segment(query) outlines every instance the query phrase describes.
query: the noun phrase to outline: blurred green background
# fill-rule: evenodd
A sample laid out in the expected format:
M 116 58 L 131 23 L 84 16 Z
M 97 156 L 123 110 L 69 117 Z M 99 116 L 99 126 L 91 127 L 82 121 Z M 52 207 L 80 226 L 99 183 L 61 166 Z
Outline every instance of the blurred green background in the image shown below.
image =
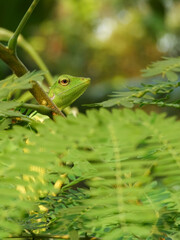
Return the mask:
M 85 95 L 80 98 L 79 103 L 84 102 L 89 103 L 103 100 L 115 89 L 119 89 L 124 81 L 136 82 L 140 78 L 141 72 L 140 71 L 153 61 L 159 60 L 163 56 L 177 56 L 180 52 L 180 1 L 176 0 L 74 0 L 41 0 L 25 28 L 23 34 L 30 44 L 33 46 L 43 59 L 52 74 L 57 75 L 65 73 L 73 75 L 89 77 L 93 80 L 91 86 Z M 8 29 L 14 31 L 20 20 L 32 1 L 30 0 L 0 0 L 0 26 Z M 20 49 L 17 50 L 20 57 L 30 70 L 37 68 L 30 58 Z M 0 78 L 5 77 L 9 71 L 7 67 L 1 62 L 0 65 Z

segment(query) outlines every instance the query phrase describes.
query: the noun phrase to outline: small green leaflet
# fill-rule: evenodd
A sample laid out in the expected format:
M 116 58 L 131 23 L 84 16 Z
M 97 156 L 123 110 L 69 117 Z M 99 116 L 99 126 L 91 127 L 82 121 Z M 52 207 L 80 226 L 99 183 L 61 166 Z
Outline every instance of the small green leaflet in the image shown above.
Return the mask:
M 169 72 L 166 72 L 166 76 L 169 81 L 177 81 L 178 80 L 178 76 L 175 72 L 171 71 L 167 71 Z
M 30 122 L 30 119 L 24 115 L 19 112 L 20 111 L 15 111 L 16 108 L 21 106 L 21 103 L 10 101 L 0 101 L 0 117 L 8 118 L 17 117 L 21 117 L 21 120 L 27 120 L 27 118 Z
M 3 100 L 8 98 L 10 94 L 14 92 L 16 90 L 23 90 L 32 88 L 32 81 L 39 81 L 43 80 L 43 76 L 41 76 L 45 73 L 42 71 L 34 71 L 26 74 L 19 78 L 14 75 L 12 75 L 8 77 L 4 80 L 1 80 L 0 83 L 0 100 Z
M 152 63 L 152 64 L 142 71 L 143 78 L 144 77 L 152 77 L 157 75 L 161 75 L 164 77 L 166 76 L 169 81 L 176 81 L 178 78 L 178 74 L 177 76 L 176 72 L 180 72 L 180 57 L 174 58 L 170 58 L 164 57 L 163 60 Z
M 144 105 L 147 104 L 159 105 L 159 101 L 164 102 L 163 106 L 168 106 L 169 102 L 163 101 L 167 99 L 162 98 L 156 99 L 156 95 L 159 94 L 170 94 L 175 88 L 179 87 L 179 82 L 165 81 L 160 81 L 156 83 L 158 84 L 141 84 L 140 87 L 133 87 L 129 88 L 129 91 L 123 92 L 116 92 L 111 95 L 111 99 L 98 103 L 90 104 L 85 105 L 85 106 L 92 107 L 112 107 L 116 105 L 120 105 L 126 107 L 131 108 L 136 104 Z M 176 103 L 170 106 L 174 107 L 179 108 L 180 105 Z

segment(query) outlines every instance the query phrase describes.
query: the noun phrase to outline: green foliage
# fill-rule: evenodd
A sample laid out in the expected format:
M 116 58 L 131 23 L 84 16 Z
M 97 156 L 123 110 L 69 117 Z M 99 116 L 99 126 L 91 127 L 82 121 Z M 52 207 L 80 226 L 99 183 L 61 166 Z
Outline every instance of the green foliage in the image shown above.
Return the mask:
M 103 239 L 128 239 L 133 238 L 153 239 L 157 236 L 161 237 L 165 236 L 174 237 L 173 239 L 178 239 L 177 235 L 179 231 L 179 213 L 180 207 L 178 202 L 179 194 L 178 188 L 180 171 L 179 166 L 179 149 L 180 141 L 174 133 L 180 131 L 179 123 L 173 118 L 165 119 L 164 115 L 158 115 L 154 113 L 150 116 L 141 111 L 134 112 L 129 110 L 116 110 L 111 113 L 103 109 L 99 111 L 94 110 L 87 112 L 87 116 L 81 115 L 77 118 L 71 117 L 64 119 L 58 117 L 55 123 L 49 120 L 42 124 L 31 125 L 36 132 L 28 130 L 16 125 L 12 130 L 2 131 L 0 137 L 1 145 L 1 176 L 0 191 L 4 193 L 4 198 L 1 199 L 1 207 L 0 211 L 2 218 L 0 225 L 1 235 L 11 233 L 18 232 L 21 228 L 23 237 L 34 233 L 34 240 L 40 234 L 46 236 L 67 234 L 74 230 L 79 232 L 79 236 L 84 236 L 86 232 L 90 236 L 99 237 Z
M 76 118 L 70 116 L 66 119 L 57 117 L 55 122 L 47 119 L 43 124 L 34 122 L 27 116 L 16 110 L 23 104 L 9 99 L 17 89 L 30 89 L 32 80 L 41 80 L 42 72 L 32 72 L 18 79 L 13 76 L 1 81 L 0 124 L 0 161 L 1 165 L 0 184 L 1 197 L 0 202 L 1 207 L 0 238 L 12 236 L 22 237 L 45 238 L 62 237 L 68 234 L 71 239 L 76 239 L 87 236 L 103 239 L 148 239 L 146 240 L 165 238 L 179 239 L 179 230 L 180 206 L 178 201 L 179 197 L 179 183 L 180 169 L 179 148 L 180 142 L 175 133 L 180 130 L 179 123 L 173 118 L 167 118 L 163 115 L 159 115 L 154 113 L 149 116 L 142 111 L 120 110 L 115 110 L 111 113 L 103 109 L 99 111 L 93 110 L 87 112 L 87 116 L 81 114 Z M 105 107 L 112 106 L 117 103 L 130 108 L 136 104 L 154 104 L 164 106 L 174 106 L 179 107 L 179 102 L 173 103 L 168 102 L 168 95 L 180 84 L 171 72 L 178 72 L 177 65 L 168 72 L 166 61 L 164 65 L 160 63 L 154 64 L 145 72 L 146 76 L 153 76 L 157 74 L 162 74 L 168 78 L 164 81 L 156 79 L 156 84 L 143 84 L 139 87 L 129 88 L 130 92 L 115 93 L 115 98 L 100 104 Z M 28 128 L 16 125 L 16 120 L 28 122 Z M 5 130 L 11 125 L 15 119 L 14 125 L 11 129 Z M 25 107 L 35 107 L 31 103 Z
M 30 72 L 26 74 L 19 78 L 14 75 L 12 75 L 8 77 L 4 80 L 1 80 L 0 83 L 0 100 L 8 99 L 12 93 L 14 93 L 15 90 L 23 90 L 32 88 L 32 81 L 39 81 L 43 80 L 43 76 L 42 78 L 43 72 L 41 71 L 34 72 L 36 71 L 32 72 Z
M 174 58 L 170 58 L 164 57 L 163 60 L 152 63 L 147 69 L 142 72 L 144 72 L 143 76 L 146 77 L 150 77 L 158 75 L 162 75 L 162 77 L 164 77 L 166 76 L 168 80 L 172 81 L 176 81 L 178 79 L 178 75 L 176 73 L 180 72 L 180 57 Z
M 179 156 L 180 142 L 177 134 L 180 130 L 179 122 L 172 118 L 168 118 L 164 115 L 153 113 L 149 115 L 140 110 L 134 111 L 128 109 L 108 111 L 104 109 L 88 111 L 86 115 L 80 114 L 76 117 L 69 116 L 65 119 L 56 116 L 55 121 L 49 119 L 41 123 L 34 122 L 23 109 L 43 111 L 43 107 L 31 104 L 23 104 L 11 99 L 16 99 L 16 90 L 26 90 L 32 88 L 32 81 L 38 81 L 42 79 L 42 72 L 35 72 L 27 74 L 20 78 L 12 76 L 0 82 L 0 195 L 0 238 L 47 239 L 63 239 L 67 238 L 72 240 L 92 238 L 96 239 L 113 240 L 139 239 L 148 240 L 178 240 L 180 236 L 180 207 L 179 200 L 180 160 Z M 112 11 L 108 20 L 104 14 L 104 3 L 98 3 L 94 0 L 88 1 L 69 1 L 58 2 L 57 7 L 64 6 L 61 14 L 63 21 L 58 20 L 56 24 L 47 21 L 52 33 L 51 43 L 40 44 L 52 55 L 58 60 L 60 55 L 63 61 L 56 61 L 63 70 L 72 63 L 72 68 L 77 69 L 76 62 L 83 69 L 92 69 L 92 74 L 99 76 L 112 77 L 112 69 L 110 65 L 116 63 L 124 49 L 120 47 L 119 40 L 115 35 L 131 37 L 125 33 L 138 28 L 143 36 L 142 26 L 137 21 L 134 29 L 136 14 L 131 14 L 131 20 L 125 26 L 126 31 L 119 31 L 118 23 L 125 19 L 121 15 L 124 10 L 118 7 L 123 6 L 115 0 L 111 2 L 117 7 L 117 11 Z M 136 105 L 153 104 L 160 106 L 180 107 L 179 101 L 170 102 L 169 97 L 173 90 L 179 87 L 178 74 L 180 70 L 179 58 L 166 59 L 153 64 L 144 72 L 144 76 L 151 77 L 161 74 L 165 81 L 159 78 L 155 83 L 143 84 L 139 87 L 131 87 L 128 91 L 114 94 L 112 99 L 92 106 L 112 107 L 117 104 L 129 107 Z M 117 17 L 113 32 L 104 39 L 98 38 L 98 31 L 102 32 L 103 26 L 112 18 L 111 14 Z M 130 40 L 127 48 L 132 56 L 136 56 Z M 91 53 L 89 66 L 85 63 L 88 59 L 86 45 Z M 40 30 L 46 36 L 48 28 L 46 23 Z M 118 75 L 119 63 L 113 72 L 113 76 Z M 104 48 L 100 47 L 100 41 L 104 41 Z M 71 56 L 65 49 L 73 50 Z M 53 34 L 60 31 L 60 38 Z M 150 7 L 157 9 L 152 2 Z M 86 56 L 87 60 L 82 59 L 82 55 Z M 128 55 L 125 51 L 124 55 L 127 59 Z M 138 45 L 141 38 L 137 37 Z M 105 58 L 109 53 L 111 58 Z M 76 28 L 76 32 L 71 31 Z M 75 62 L 71 60 L 77 58 Z M 21 111 L 17 110 L 22 107 Z
M 20 103 L 15 102 L 11 101 L 0 101 L 0 117 L 18 117 L 23 116 L 20 112 L 14 111 L 12 110 L 18 107 L 19 105 L 20 107 Z
M 31 120 L 16 109 L 19 107 L 21 107 L 22 103 L 14 101 L 8 101 L 6 100 L 10 100 L 11 96 L 18 90 L 24 90 L 32 88 L 32 81 L 39 81 L 43 80 L 43 71 L 36 71 L 38 72 L 33 71 L 35 72 L 30 72 L 26 74 L 19 78 L 14 75 L 10 76 L 5 79 L 0 81 L 0 118 L 1 124 L 0 128 L 2 129 L 4 126 L 4 128 L 8 126 L 10 122 L 5 120 L 5 118 L 16 118 L 27 121 Z M 2 123 L 7 123 L 3 126 L 2 127 Z
M 92 107 L 96 106 L 101 107 L 111 107 L 115 105 L 121 105 L 127 107 L 132 107 L 137 104 L 141 106 L 149 104 L 155 105 L 163 107 L 164 106 L 178 108 L 180 108 L 179 100 L 173 102 L 169 100 L 171 92 L 180 86 L 177 73 L 180 72 L 180 57 L 176 58 L 165 58 L 164 60 L 156 62 L 150 65 L 147 69 L 142 72 L 144 72 L 143 77 L 153 77 L 157 75 L 162 75 L 163 79 L 159 77 L 150 84 L 143 83 L 138 87 L 129 87 L 127 91 L 120 92 L 116 92 L 111 96 L 112 98 L 106 101 L 98 103 L 87 105 Z

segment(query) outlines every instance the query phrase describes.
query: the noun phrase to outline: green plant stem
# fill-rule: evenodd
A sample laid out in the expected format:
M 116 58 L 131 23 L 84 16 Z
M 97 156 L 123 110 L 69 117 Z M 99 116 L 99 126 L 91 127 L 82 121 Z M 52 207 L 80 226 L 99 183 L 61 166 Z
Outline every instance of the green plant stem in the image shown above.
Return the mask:
M 53 82 L 53 78 L 48 68 L 43 60 L 31 45 L 20 35 L 17 42 L 20 47 L 22 47 L 22 49 L 28 53 L 31 58 L 32 58 L 39 68 L 45 72 L 44 75 L 49 85 L 51 86 Z M 0 28 L 0 40 L 4 41 L 8 41 L 12 36 L 13 34 L 14 33 L 6 29 L 2 28 Z M 25 102 L 31 99 L 32 97 L 32 95 L 28 92 L 27 91 L 23 94 L 22 94 L 18 100 L 19 102 L 23 101 Z
M 40 0 L 34 0 L 27 11 L 26 12 L 24 16 L 20 22 L 16 30 L 13 35 L 10 39 L 8 43 L 8 48 L 14 53 L 15 53 L 17 44 L 17 40 L 19 35 L 22 31 L 29 18 L 34 10 L 36 6 Z
M 0 57 L 11 69 L 15 74 L 19 77 L 23 75 L 28 72 L 28 70 L 25 66 L 13 52 L 2 44 L 0 44 Z M 41 87 L 38 82 L 32 81 L 33 85 L 32 89 L 29 90 L 31 93 L 35 98 L 40 105 L 44 105 L 52 109 L 55 114 L 60 115 L 64 117 L 64 115 L 59 109 L 51 100 L 44 90 Z
M 143 100 L 136 102 L 137 101 L 131 103 L 142 105 L 142 106 L 145 105 L 155 105 L 161 107 L 169 107 L 180 108 L 180 104 L 178 103 L 169 103 L 161 101 L 149 101 Z
M 31 104 L 27 103 L 23 103 L 19 105 L 21 106 L 19 107 L 23 107 L 25 108 L 34 110 L 41 114 L 49 116 L 51 119 L 53 114 L 53 113 L 52 109 L 42 105 Z
M 51 86 L 53 82 L 53 78 L 48 68 L 45 63 L 34 48 L 20 35 L 17 42 L 20 47 L 22 47 L 22 49 L 28 53 L 31 58 L 32 58 L 39 68 L 45 72 L 45 77 L 49 85 Z M 14 33 L 6 29 L 2 28 L 0 28 L 0 40 L 4 41 L 8 41 L 11 38 L 13 34 Z

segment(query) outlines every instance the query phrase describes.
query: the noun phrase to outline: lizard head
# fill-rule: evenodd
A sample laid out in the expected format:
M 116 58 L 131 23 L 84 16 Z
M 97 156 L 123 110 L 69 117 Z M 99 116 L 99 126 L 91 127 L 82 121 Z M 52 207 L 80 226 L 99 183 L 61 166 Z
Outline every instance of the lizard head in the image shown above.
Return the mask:
M 50 89 L 49 94 L 49 96 L 57 106 L 61 109 L 63 109 L 70 105 L 78 98 L 84 93 L 90 83 L 90 78 L 76 77 L 68 75 L 61 75 L 52 86 Z

